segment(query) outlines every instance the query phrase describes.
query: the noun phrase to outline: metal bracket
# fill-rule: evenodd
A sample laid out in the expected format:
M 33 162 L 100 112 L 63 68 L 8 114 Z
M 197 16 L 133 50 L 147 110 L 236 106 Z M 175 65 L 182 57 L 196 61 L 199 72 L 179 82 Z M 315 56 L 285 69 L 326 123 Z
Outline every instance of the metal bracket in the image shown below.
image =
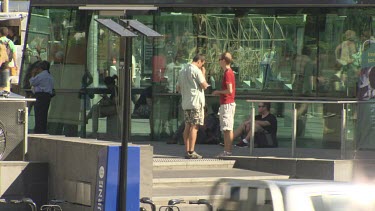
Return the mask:
M 25 124 L 26 122 L 26 113 L 25 109 L 18 109 L 17 114 L 17 123 L 20 124 Z

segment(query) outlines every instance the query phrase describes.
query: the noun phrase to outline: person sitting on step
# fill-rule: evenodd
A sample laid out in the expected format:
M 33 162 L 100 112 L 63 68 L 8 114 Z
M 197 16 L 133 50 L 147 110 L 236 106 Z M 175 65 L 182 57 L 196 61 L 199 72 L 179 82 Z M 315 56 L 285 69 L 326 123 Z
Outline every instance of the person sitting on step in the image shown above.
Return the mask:
M 266 102 L 258 104 L 258 109 L 259 115 L 255 115 L 254 147 L 277 147 L 278 143 L 276 138 L 277 128 L 277 120 L 274 115 L 270 113 L 271 103 Z M 251 136 L 251 117 L 250 117 L 245 121 L 235 130 L 234 134 L 234 138 L 240 137 L 243 139 L 235 145 L 238 147 L 248 147 Z

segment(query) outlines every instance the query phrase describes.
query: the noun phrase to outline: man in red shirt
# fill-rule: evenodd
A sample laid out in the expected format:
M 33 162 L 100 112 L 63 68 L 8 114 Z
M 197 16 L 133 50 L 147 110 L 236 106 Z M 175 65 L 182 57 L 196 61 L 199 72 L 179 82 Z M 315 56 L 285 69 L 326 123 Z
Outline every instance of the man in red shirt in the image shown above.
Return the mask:
M 224 152 L 220 153 L 217 157 L 231 156 L 232 154 L 233 131 L 234 117 L 236 104 L 235 103 L 235 78 L 234 73 L 230 66 L 232 59 L 232 55 L 228 52 L 224 52 L 219 58 L 219 63 L 221 67 L 224 72 L 223 81 L 222 80 L 221 90 L 216 90 L 211 94 L 220 96 L 220 106 L 219 110 L 220 116 L 220 124 L 221 130 L 224 134 Z

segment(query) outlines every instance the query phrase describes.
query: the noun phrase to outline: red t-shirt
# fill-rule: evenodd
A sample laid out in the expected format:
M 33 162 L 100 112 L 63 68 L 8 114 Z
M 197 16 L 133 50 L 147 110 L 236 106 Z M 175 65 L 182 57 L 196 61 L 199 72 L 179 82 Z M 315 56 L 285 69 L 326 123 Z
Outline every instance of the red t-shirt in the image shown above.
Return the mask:
M 222 82 L 222 90 L 227 90 L 227 88 L 228 84 L 232 84 L 232 90 L 233 90 L 231 94 L 221 94 L 220 97 L 220 104 L 227 104 L 232 103 L 234 102 L 236 86 L 235 85 L 235 78 L 234 73 L 231 68 L 229 68 L 224 72 L 224 76 Z

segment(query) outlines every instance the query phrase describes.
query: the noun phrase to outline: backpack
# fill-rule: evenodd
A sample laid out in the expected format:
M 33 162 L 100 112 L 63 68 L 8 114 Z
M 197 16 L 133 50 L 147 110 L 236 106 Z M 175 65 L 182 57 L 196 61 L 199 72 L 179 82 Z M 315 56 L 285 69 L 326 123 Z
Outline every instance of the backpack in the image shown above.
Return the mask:
M 12 61 L 13 57 L 13 53 L 11 49 L 10 48 L 9 42 L 12 40 L 0 40 L 0 44 L 2 44 L 6 47 L 6 51 L 8 56 L 8 60 L 9 62 Z

